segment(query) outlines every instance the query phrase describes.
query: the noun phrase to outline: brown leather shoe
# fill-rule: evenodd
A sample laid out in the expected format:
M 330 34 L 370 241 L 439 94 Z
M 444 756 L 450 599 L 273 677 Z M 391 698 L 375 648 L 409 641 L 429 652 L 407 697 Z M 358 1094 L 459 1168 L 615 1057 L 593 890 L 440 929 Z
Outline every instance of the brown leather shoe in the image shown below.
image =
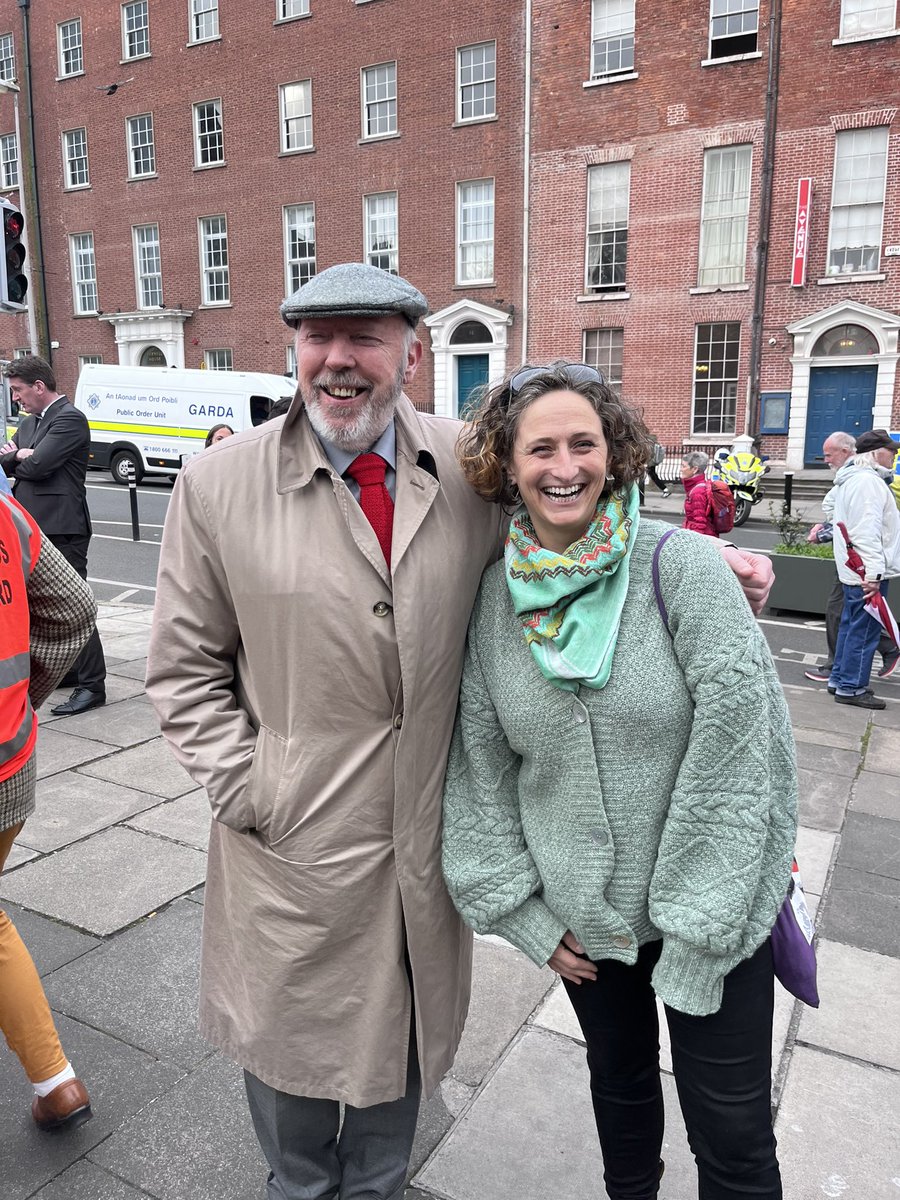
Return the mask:
M 76 1078 L 59 1085 L 44 1097 L 34 1096 L 32 1104 L 32 1115 L 35 1122 L 42 1130 L 74 1129 L 91 1119 L 92 1113 L 89 1096 L 84 1084 Z

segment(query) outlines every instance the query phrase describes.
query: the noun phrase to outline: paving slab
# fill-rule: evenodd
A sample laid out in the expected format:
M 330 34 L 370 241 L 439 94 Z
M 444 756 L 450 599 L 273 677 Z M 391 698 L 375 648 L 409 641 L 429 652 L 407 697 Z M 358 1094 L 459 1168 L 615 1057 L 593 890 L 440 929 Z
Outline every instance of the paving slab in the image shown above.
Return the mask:
M 264 1200 L 267 1169 L 252 1129 L 241 1071 L 233 1064 L 215 1055 L 134 1119 L 128 1120 L 104 1142 L 89 1153 L 90 1160 L 164 1200 Z
M 149 630 L 145 630 L 138 633 L 124 634 L 104 639 L 104 649 L 108 651 L 111 658 L 117 658 L 123 661 L 130 661 L 146 655 L 148 647 Z
M 410 1158 L 409 1172 L 411 1177 L 420 1169 L 452 1126 L 456 1115 L 447 1106 L 442 1088 L 438 1088 L 434 1095 L 420 1105 L 414 1142 Z
M 853 733 L 863 734 L 868 723 L 868 716 L 865 711 L 836 704 L 833 698 L 829 696 L 824 684 L 820 688 L 784 686 L 793 725 L 800 727 L 835 732 L 840 734 Z
M 850 807 L 853 811 L 864 812 L 886 818 L 900 820 L 900 787 L 895 776 L 875 772 L 868 770 L 862 770 L 859 775 L 854 786 Z
M 900 730 L 875 726 L 872 730 L 866 754 L 865 765 L 867 769 L 896 777 L 900 774 Z M 898 793 L 900 793 L 900 784 L 895 784 Z
M 775 1124 L 785 1197 L 795 1200 L 896 1200 L 900 1186 L 900 1152 L 897 1135 L 897 1114 L 900 1110 L 900 1076 L 800 1046 L 795 1050 L 790 1075 Z
M 0 875 L 9 870 L 31 860 L 36 857 L 38 852 L 17 841 L 13 846 L 7 856 L 4 868 L 4 872 L 0 872 Z
M 900 884 L 897 880 L 841 866 L 840 858 L 833 875 L 820 932 L 827 939 L 900 959 Z
M 479 1084 L 497 1059 L 552 986 L 557 976 L 548 968 L 538 969 L 524 954 L 505 943 L 497 944 L 477 938 L 475 942 L 472 997 L 463 1037 L 450 1072 L 454 1079 L 471 1086 Z
M 883 1067 L 900 1070 L 900 960 L 820 938 L 817 944 L 818 976 L 821 1005 L 819 1009 L 804 1008 L 798 1031 L 798 1039 L 802 1042 Z
M 179 899 L 158 915 L 151 916 L 74 962 L 57 970 L 44 983 L 52 1007 L 161 1058 L 191 1067 L 211 1055 L 213 1049 L 200 1036 L 197 1027 L 201 910 L 200 906 Z
M 872 718 L 874 726 L 896 730 L 900 729 L 900 701 L 896 697 L 897 691 L 900 686 L 900 681 L 894 683 L 893 696 L 888 690 L 888 686 L 879 686 L 879 691 L 888 701 L 886 709 L 874 712 Z
M 105 686 L 108 706 L 120 701 L 138 697 L 143 691 L 143 682 L 108 674 Z M 52 693 L 39 710 L 40 726 L 55 725 L 76 719 L 64 716 L 54 716 L 51 712 L 52 707 L 68 699 L 72 695 L 73 688 L 59 688 Z
M 81 773 L 127 786 L 139 785 L 142 790 L 166 799 L 171 799 L 195 790 L 197 785 L 175 759 L 167 744 L 159 737 L 153 741 L 142 744 L 78 768 Z
M 451 1134 L 412 1182 L 413 1186 L 453 1200 L 544 1200 L 548 1197 L 598 1197 L 602 1187 L 602 1163 L 591 1105 L 584 1047 L 567 1039 L 532 1027 L 523 1032 Z M 696 1171 L 685 1138 L 673 1080 L 663 1077 L 667 1124 L 663 1154 L 667 1167 L 659 1200 L 683 1200 L 696 1192 Z
M 21 908 L 17 905 L 4 901 L 3 906 L 29 951 L 40 975 L 44 976 L 88 953 L 102 943 L 97 938 L 81 932 L 59 922 Z
M 140 813 L 127 822 L 128 826 L 156 834 L 206 852 L 210 833 L 211 816 L 208 798 L 203 788 L 174 800 L 165 802 Z
M 855 750 L 838 749 L 831 746 L 798 742 L 797 747 L 797 762 L 799 767 L 820 772 L 832 776 L 843 776 L 851 778 L 855 776 L 860 766 L 860 754 Z
M 118 747 L 129 747 L 160 736 L 159 723 L 152 708 L 136 699 L 129 699 L 90 710 L 85 713 L 65 718 L 66 732 Z
M 836 836 L 833 832 L 810 828 L 802 825 L 798 828 L 795 852 L 805 892 L 821 897 L 834 851 Z
M 799 768 L 798 773 L 799 797 L 799 820 L 804 827 L 836 832 L 841 829 L 850 795 L 852 781 L 849 777 L 829 774 L 823 770 Z
M 49 728 L 39 729 L 36 763 L 38 780 L 42 778 L 103 757 L 110 754 L 114 748 L 109 744 L 99 741 L 94 741 L 65 732 L 54 723 Z M 77 717 L 65 718 L 70 722 L 78 719 Z
M 112 828 L 45 858 L 28 863 L 0 880 L 0 896 L 93 933 L 108 934 L 122 928 L 196 886 L 205 879 L 205 855 L 193 849 L 124 828 Z
M 137 1190 L 114 1175 L 86 1161 L 78 1161 L 34 1195 L 33 1200 L 147 1200 L 151 1193 Z
M 147 663 L 145 647 L 144 656 L 117 663 L 111 667 L 107 664 L 109 673 L 133 679 L 143 682 L 146 676 Z
M 816 746 L 827 746 L 848 751 L 859 753 L 863 736 L 859 733 L 845 733 L 804 728 L 794 725 L 793 731 L 796 742 Z
M 15 1146 L 15 1153 L 3 1155 L 2 1178 L 2 1200 L 24 1200 L 109 1136 L 120 1124 L 141 1111 L 149 1103 L 169 1090 L 184 1071 L 168 1063 L 157 1062 L 154 1058 L 92 1028 L 60 1015 L 56 1023 L 66 1054 L 90 1091 L 94 1116 L 87 1124 L 62 1136 L 44 1133 L 35 1126 L 30 1115 L 31 1089 L 17 1059 L 5 1051 L 0 1055 L 0 1147 Z
M 45 853 L 72 843 L 117 823 L 154 804 L 155 799 L 146 793 L 70 771 L 65 771 L 38 781 L 36 791 L 37 809 L 28 820 L 25 830 L 29 846 L 38 851 Z
M 840 863 L 844 866 L 900 880 L 900 821 L 852 811 L 847 816 L 842 835 L 840 853 Z

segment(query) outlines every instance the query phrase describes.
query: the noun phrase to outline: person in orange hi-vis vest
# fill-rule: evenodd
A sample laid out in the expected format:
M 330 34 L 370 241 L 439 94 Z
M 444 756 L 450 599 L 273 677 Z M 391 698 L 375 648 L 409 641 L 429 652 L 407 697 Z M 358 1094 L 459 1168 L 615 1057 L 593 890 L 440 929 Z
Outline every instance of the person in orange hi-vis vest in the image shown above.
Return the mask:
M 35 712 L 75 660 L 95 627 L 96 605 L 89 586 L 66 561 L 27 512 L 10 496 L 0 494 L 0 871 L 35 802 L 37 716 Z M 37 1125 L 44 1130 L 76 1127 L 91 1117 L 90 1098 L 63 1052 L 44 991 L 30 955 L 8 915 L 0 909 L 0 1027 L 9 1046 L 18 1057 L 33 1086 L 32 1115 Z

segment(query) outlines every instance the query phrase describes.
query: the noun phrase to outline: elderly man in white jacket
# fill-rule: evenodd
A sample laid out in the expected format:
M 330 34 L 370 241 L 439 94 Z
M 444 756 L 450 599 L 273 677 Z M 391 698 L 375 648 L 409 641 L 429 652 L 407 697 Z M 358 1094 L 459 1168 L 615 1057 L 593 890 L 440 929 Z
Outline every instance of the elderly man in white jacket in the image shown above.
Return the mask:
M 835 561 L 844 592 L 844 605 L 829 685 L 837 702 L 867 709 L 883 709 L 886 703 L 868 689 L 872 664 L 882 627 L 865 609 L 866 603 L 879 592 L 886 594 L 888 577 L 900 575 L 900 517 L 890 489 L 886 485 L 881 473 L 888 470 L 899 447 L 885 430 L 872 430 L 861 435 L 856 444 L 856 455 L 837 471 L 832 495 L 834 499 L 834 547 Z M 865 579 L 847 564 L 848 545 L 840 526 L 846 527 L 849 540 L 865 566 Z

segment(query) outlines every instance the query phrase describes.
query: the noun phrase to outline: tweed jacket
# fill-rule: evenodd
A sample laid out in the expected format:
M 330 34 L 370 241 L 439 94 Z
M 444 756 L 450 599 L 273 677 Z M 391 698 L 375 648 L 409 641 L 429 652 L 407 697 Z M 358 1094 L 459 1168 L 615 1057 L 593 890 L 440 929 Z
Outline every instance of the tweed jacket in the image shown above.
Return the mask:
M 29 635 L 30 665 L 29 697 L 35 710 L 43 703 L 75 660 L 95 627 L 96 605 L 89 585 L 81 579 L 47 537 L 42 537 L 39 555 L 26 585 L 30 626 Z M 23 822 L 35 807 L 35 754 L 10 778 L 0 783 L 0 831 Z
M 20 448 L 33 447 L 34 454 L 18 461 L 14 452 L 3 456 L 0 464 L 12 479 L 15 498 L 35 519 L 46 535 L 91 535 L 92 529 L 85 488 L 85 482 L 90 443 L 90 431 L 86 416 L 63 396 L 48 409 L 40 421 L 33 415 L 25 416 L 11 440 Z
M 642 520 L 631 555 L 629 585 L 608 685 L 600 691 L 581 687 L 576 695 L 554 687 L 539 673 L 512 607 L 502 563 L 487 569 L 471 620 L 460 702 L 445 786 L 443 862 L 449 890 L 465 920 L 481 932 L 501 935 L 543 965 L 570 929 L 593 958 L 635 962 L 639 945 L 661 938 L 664 945 L 652 979 L 657 993 L 669 1006 L 699 1016 L 719 1009 L 724 975 L 765 941 L 785 897 L 795 839 L 797 790 L 792 731 L 784 699 L 767 645 L 733 576 L 708 538 L 689 532 L 678 532 L 661 551 L 661 583 L 673 636 L 667 634 L 655 600 L 651 573 L 653 550 L 666 525 Z

